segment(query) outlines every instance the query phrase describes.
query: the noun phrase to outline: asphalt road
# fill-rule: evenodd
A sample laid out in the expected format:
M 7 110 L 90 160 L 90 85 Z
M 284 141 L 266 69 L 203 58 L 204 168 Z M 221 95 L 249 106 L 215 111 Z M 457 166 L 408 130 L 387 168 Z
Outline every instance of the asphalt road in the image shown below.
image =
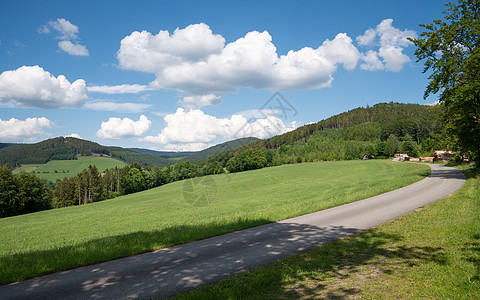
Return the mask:
M 152 297 L 167 297 L 209 283 L 215 282 L 238 273 L 258 267 L 354 233 L 370 228 L 440 199 L 454 192 L 465 183 L 464 175 L 456 169 L 440 165 L 431 164 L 432 172 L 430 176 L 416 183 L 400 189 L 367 199 L 306 215 L 178 246 L 44 276 L 16 283 L 0 286 L 0 299 L 142 299 Z

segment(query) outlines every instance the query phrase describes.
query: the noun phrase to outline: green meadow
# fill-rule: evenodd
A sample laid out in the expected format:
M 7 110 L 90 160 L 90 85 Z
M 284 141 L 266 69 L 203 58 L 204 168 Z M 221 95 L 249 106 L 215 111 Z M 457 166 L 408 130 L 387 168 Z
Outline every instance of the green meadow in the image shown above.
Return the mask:
M 171 183 L 154 189 L 86 205 L 63 208 L 0 219 L 0 284 L 21 280 L 44 274 L 149 251 L 246 228 L 308 213 L 358 200 L 399 188 L 424 178 L 431 172 L 427 165 L 398 163 L 382 160 L 366 161 L 347 161 L 308 163 L 267 168 L 239 173 L 208 176 Z
M 90 165 L 95 165 L 100 172 L 112 168 L 125 166 L 125 163 L 113 158 L 105 157 L 97 157 L 90 156 L 86 157 L 80 157 L 76 160 L 54 160 L 44 164 L 26 164 L 14 170 L 14 173 L 18 173 L 22 171 L 29 173 L 35 172 L 37 176 L 51 182 L 56 182 L 57 180 L 61 180 L 66 177 L 71 177 L 76 175 L 85 169 Z

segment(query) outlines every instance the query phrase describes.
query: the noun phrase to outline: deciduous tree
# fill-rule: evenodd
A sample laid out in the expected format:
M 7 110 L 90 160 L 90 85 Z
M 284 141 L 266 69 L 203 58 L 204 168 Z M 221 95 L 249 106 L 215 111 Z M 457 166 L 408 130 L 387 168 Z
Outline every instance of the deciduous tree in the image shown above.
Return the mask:
M 465 150 L 470 151 L 475 159 L 480 158 L 480 26 L 480 0 L 459 0 L 456 4 L 448 3 L 447 8 L 444 12 L 444 18 L 433 20 L 432 24 L 420 25 L 426 29 L 418 39 L 410 39 L 417 47 L 415 54 L 419 61 L 424 61 L 424 72 L 430 72 L 428 84 L 424 95 L 425 99 L 431 94 L 439 94 L 439 100 L 445 109 L 450 132 L 456 136 L 461 147 Z

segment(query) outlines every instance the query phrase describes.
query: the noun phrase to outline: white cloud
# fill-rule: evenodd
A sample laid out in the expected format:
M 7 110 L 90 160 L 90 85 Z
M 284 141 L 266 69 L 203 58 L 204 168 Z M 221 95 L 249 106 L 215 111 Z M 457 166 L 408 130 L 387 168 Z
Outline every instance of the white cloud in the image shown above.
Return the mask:
M 58 108 L 61 107 L 80 107 L 88 98 L 87 88 L 84 80 L 80 79 L 70 83 L 64 75 L 54 76 L 39 66 L 23 66 L 16 70 L 6 71 L 0 74 L 0 102 L 11 103 L 18 107 Z
M 89 92 L 92 92 L 108 94 L 117 94 L 140 93 L 144 91 L 153 90 L 149 86 L 137 84 L 121 84 L 123 85 L 119 85 L 107 86 L 105 85 L 101 86 L 89 86 L 88 89 Z
M 372 71 L 377 70 L 381 70 L 386 69 L 384 65 L 380 60 L 377 52 L 373 51 L 374 50 L 370 50 L 364 55 L 363 60 L 365 63 L 360 64 L 361 69 Z
M 19 120 L 15 118 L 12 118 L 9 120 L 4 121 L 0 119 L 0 138 L 4 141 L 14 141 L 18 142 L 23 141 L 31 141 L 35 139 L 39 135 L 46 135 L 44 128 L 50 128 L 55 124 L 43 116 L 40 118 L 28 118 L 25 120 Z
M 156 74 L 156 78 L 150 85 L 155 88 L 176 90 L 182 93 L 183 99 L 180 103 L 188 108 L 195 108 L 218 103 L 220 97 L 241 87 L 278 90 L 311 89 L 326 87 L 330 85 L 338 64 L 342 64 L 347 69 L 352 70 L 362 56 L 352 43 L 352 39 L 344 33 L 339 34 L 332 40 L 327 40 L 317 49 L 306 47 L 297 51 L 291 50 L 285 55 L 278 55 L 270 33 L 253 31 L 248 33 L 243 37 L 225 45 L 225 39 L 219 35 L 214 35 L 209 27 L 203 23 L 188 26 L 184 29 L 178 29 L 172 34 L 161 30 L 156 36 L 146 31 L 134 32 L 122 40 L 117 56 L 120 66 L 125 69 L 141 71 Z
M 78 36 L 79 30 L 78 26 L 74 25 L 69 21 L 63 18 L 60 18 L 54 21 L 50 21 L 45 25 L 37 29 L 37 32 L 41 34 L 49 34 L 53 30 L 58 34 L 56 38 L 61 40 L 58 44 L 60 50 L 65 52 L 71 55 L 78 56 L 88 56 L 89 53 L 85 45 L 82 45 L 77 42 L 73 43 L 72 40 L 76 41 L 79 40 Z
M 65 136 L 67 137 L 71 137 L 79 139 L 83 139 L 79 134 L 75 133 L 70 133 L 72 134 Z
M 134 137 L 138 137 L 144 135 L 150 128 L 151 122 L 145 115 L 141 115 L 138 121 L 134 121 L 128 118 L 124 118 L 122 119 L 114 117 L 110 117 L 108 121 L 101 123 L 101 128 L 97 131 L 96 136 L 102 139 L 118 139 Z
M 392 26 L 393 19 L 385 19 L 374 29 L 371 28 L 366 30 L 364 34 L 357 37 L 356 39 L 359 45 L 364 46 L 380 45 L 378 52 L 371 50 L 363 57 L 364 63 L 360 65 L 362 69 L 371 70 L 378 70 L 385 69 L 391 71 L 399 71 L 403 68 L 404 64 L 410 61 L 409 57 L 403 53 L 403 49 L 412 44 L 407 38 L 414 38 L 417 36 L 415 32 L 407 29 L 402 31 Z M 379 57 L 383 58 L 383 62 L 379 61 Z
M 150 108 L 153 105 L 142 103 L 120 103 L 108 101 L 96 101 L 94 102 L 90 102 L 86 103 L 83 107 L 89 109 L 103 111 L 125 112 L 126 113 L 138 113 L 143 112 Z
M 37 33 L 46 34 L 50 33 L 52 29 L 56 31 L 59 35 L 56 37 L 63 40 L 78 39 L 77 35 L 79 31 L 78 27 L 67 20 L 63 18 L 60 18 L 54 21 L 50 21 L 45 25 L 37 29 Z
M 58 45 L 61 50 L 71 55 L 78 56 L 88 56 L 89 54 L 88 49 L 87 51 L 86 46 L 78 44 L 75 44 L 70 41 L 64 41 L 59 41 Z
M 374 29 L 370 28 L 365 31 L 364 35 L 361 35 L 356 38 L 356 40 L 360 46 L 366 46 L 372 43 L 376 37 L 377 35 L 377 31 Z
M 402 53 L 403 49 L 398 47 L 393 46 L 389 46 L 387 47 L 381 47 L 379 51 L 379 56 L 382 57 L 385 64 L 385 68 L 388 70 L 393 71 L 399 71 L 402 69 L 404 64 L 410 61 L 410 58 L 406 55 Z
M 222 103 L 223 101 L 220 97 L 216 96 L 213 94 L 207 94 L 209 95 L 191 96 L 187 96 L 183 98 L 180 102 L 180 103 L 183 107 L 190 108 L 199 108 L 210 105 L 217 105 Z
M 185 110 L 179 107 L 174 114 L 170 114 L 164 117 L 167 126 L 156 136 L 148 136 L 141 139 L 143 141 L 160 144 L 189 143 L 208 143 L 212 142 L 218 137 L 225 139 L 235 139 L 243 137 L 250 137 L 265 138 L 284 133 L 297 128 L 297 122 L 292 122 L 285 124 L 282 120 L 275 116 L 268 116 L 262 119 L 249 120 L 242 115 L 236 114 L 228 118 L 218 118 L 206 114 L 200 110 Z
M 120 64 L 122 68 L 152 73 L 156 73 L 163 67 L 180 64 L 184 62 L 196 62 L 203 61 L 211 55 L 220 52 L 224 45 L 225 39 L 219 35 L 214 35 L 211 30 L 206 24 L 201 23 L 187 26 L 185 29 L 177 29 L 170 35 L 168 31 L 160 31 L 156 36 L 146 31 L 140 32 L 136 31 L 122 39 L 120 48 L 117 54 Z

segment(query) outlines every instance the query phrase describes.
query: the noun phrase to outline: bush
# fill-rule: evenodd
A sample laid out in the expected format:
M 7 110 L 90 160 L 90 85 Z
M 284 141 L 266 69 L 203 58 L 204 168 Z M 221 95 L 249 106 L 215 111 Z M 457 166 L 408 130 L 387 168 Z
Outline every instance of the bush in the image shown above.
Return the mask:
M 251 149 L 240 153 L 231 158 L 227 163 L 226 167 L 228 171 L 233 172 L 239 172 L 249 170 L 257 169 L 265 167 L 267 163 L 267 160 L 264 152 L 260 149 Z

